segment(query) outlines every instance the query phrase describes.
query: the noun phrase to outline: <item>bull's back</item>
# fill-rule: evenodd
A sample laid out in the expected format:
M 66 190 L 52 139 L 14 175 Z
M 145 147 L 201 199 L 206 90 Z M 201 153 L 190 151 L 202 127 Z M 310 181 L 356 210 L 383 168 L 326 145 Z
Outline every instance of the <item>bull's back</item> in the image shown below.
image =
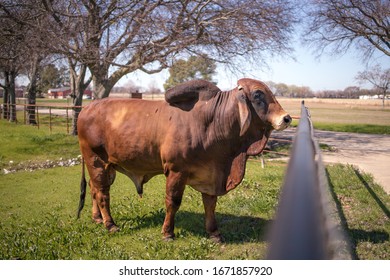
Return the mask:
M 157 128 L 158 114 L 161 109 L 164 105 L 162 101 L 155 101 L 105 98 L 101 100 L 95 101 L 82 110 L 79 117 L 78 123 L 81 137 L 86 138 L 99 145 L 102 143 L 106 145 L 113 141 L 120 146 L 134 142 L 132 145 L 141 142 L 146 139 L 151 140 L 151 132 Z
M 95 101 L 81 111 L 78 122 L 80 143 L 81 149 L 87 150 L 102 151 L 110 162 L 119 164 L 126 163 L 142 158 L 145 165 L 152 164 L 158 160 L 161 167 L 161 162 L 159 159 L 159 142 L 164 136 L 164 130 L 159 123 L 166 105 L 164 101 L 154 101 L 121 99 L 106 99 Z

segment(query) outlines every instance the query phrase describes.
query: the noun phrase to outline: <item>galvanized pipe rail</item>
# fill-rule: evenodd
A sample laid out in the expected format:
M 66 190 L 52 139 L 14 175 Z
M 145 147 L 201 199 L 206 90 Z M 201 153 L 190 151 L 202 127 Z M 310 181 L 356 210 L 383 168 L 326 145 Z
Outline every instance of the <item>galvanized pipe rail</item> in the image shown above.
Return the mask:
M 278 208 L 275 220 L 270 232 L 270 246 L 267 259 L 331 259 L 335 258 L 335 251 L 333 239 L 334 237 L 334 229 L 329 212 L 329 201 L 327 181 L 319 147 L 313 136 L 313 128 L 308 110 L 302 101 L 301 110 L 301 117 L 293 143 L 292 149 L 286 175 L 285 176 Z

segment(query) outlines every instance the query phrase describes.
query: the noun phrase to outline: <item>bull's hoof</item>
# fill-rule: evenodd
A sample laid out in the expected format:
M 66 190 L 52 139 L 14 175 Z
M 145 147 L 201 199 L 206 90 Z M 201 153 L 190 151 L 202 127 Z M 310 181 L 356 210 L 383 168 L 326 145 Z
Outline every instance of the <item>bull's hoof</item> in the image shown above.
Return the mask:
M 94 218 L 93 216 L 93 220 L 96 224 L 100 224 L 103 223 L 103 219 L 100 217 L 98 218 Z
M 166 242 L 173 242 L 174 240 L 174 238 L 172 237 L 163 237 L 163 241 Z
M 215 235 L 211 235 L 209 236 L 210 240 L 214 242 L 215 243 L 220 244 L 224 242 L 224 240 L 222 236 L 223 235 L 217 234 Z
M 120 228 L 114 224 L 108 227 L 107 228 L 110 234 L 113 233 L 119 232 L 120 230 Z
M 168 242 L 174 241 L 174 235 L 172 234 L 168 234 L 163 236 L 163 241 Z

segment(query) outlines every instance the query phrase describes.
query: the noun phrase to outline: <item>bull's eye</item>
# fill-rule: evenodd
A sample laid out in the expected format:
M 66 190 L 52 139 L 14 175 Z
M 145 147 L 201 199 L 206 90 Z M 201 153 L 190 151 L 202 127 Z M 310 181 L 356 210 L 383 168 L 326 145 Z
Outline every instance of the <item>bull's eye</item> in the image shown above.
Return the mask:
M 257 91 L 253 92 L 253 98 L 254 102 L 258 103 L 258 104 L 262 102 L 264 102 L 264 92 L 263 92 L 260 90 L 255 90 Z

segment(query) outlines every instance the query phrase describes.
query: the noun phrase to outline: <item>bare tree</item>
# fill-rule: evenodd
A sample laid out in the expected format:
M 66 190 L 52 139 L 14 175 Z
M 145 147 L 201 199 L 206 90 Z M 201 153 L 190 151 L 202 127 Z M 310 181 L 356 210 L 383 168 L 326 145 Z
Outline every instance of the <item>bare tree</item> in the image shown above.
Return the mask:
M 25 57 L 23 64 L 26 68 L 26 74 L 30 81 L 27 90 L 27 99 L 28 103 L 27 110 L 27 122 L 30 124 L 36 124 L 35 115 L 35 107 L 37 92 L 37 84 L 40 72 L 46 63 L 52 63 L 54 60 L 63 58 L 63 52 L 59 52 L 55 42 L 59 41 L 61 42 L 70 41 L 77 44 L 77 36 L 73 33 L 67 34 L 63 31 L 68 31 L 77 25 L 77 21 L 74 22 L 70 19 L 62 25 L 58 25 L 55 17 L 47 13 L 46 6 L 51 5 L 51 1 L 37 0 L 15 0 L 11 1 L 3 0 L 0 3 L 0 10 L 6 17 L 13 26 L 21 26 L 23 29 L 22 35 L 23 41 L 19 41 L 16 47 L 23 50 Z M 76 123 L 84 91 L 90 82 L 90 80 L 84 81 L 87 68 L 86 64 L 81 64 L 71 58 L 72 48 L 66 53 L 69 61 L 70 75 L 72 94 L 75 107 L 74 106 L 73 134 L 77 133 Z M 60 4 L 66 4 L 65 1 Z
M 242 0 L 238 2 L 234 0 L 126 0 L 87 0 L 83 1 L 71 0 L 56 2 L 41 0 L 41 9 L 45 9 L 56 22 L 49 26 L 49 33 L 55 34 L 57 51 L 87 65 L 93 77 L 95 98 L 107 97 L 111 89 L 120 78 L 129 73 L 139 70 L 149 73 L 155 73 L 169 67 L 176 55 L 206 53 L 214 60 L 225 63 L 232 63 L 234 56 L 251 56 L 254 63 L 263 61 L 265 53 L 271 54 L 290 53 L 289 43 L 294 23 L 296 22 L 293 1 L 272 0 Z M 246 67 L 238 64 L 239 68 Z
M 50 55 L 40 42 L 47 40 L 46 36 L 47 32 L 42 32 L 42 27 L 47 25 L 45 14 L 38 9 L 31 8 L 37 4 L 37 0 L 22 0 L 12 1 L 2 0 L 0 3 L 0 10 L 1 14 L 0 18 L 3 22 L 1 30 L 4 35 L 2 43 L 9 46 L 10 51 L 13 53 L 14 58 L 18 58 L 15 62 L 17 69 L 23 69 L 24 74 L 29 78 L 30 82 L 27 88 L 27 124 L 36 124 L 35 115 L 35 109 L 37 85 L 37 81 L 41 67 L 41 63 Z
M 359 98 L 360 90 L 360 88 L 356 86 L 349 86 L 347 87 L 343 90 L 343 91 L 345 95 L 345 97 L 351 99 L 355 98 Z
M 17 22 L 13 21 L 12 17 L 7 10 L 3 9 L 3 3 L 0 2 L 0 47 L 0 69 L 3 80 L 0 85 L 4 90 L 3 101 L 3 117 L 12 122 L 17 122 L 16 109 L 16 102 L 15 81 L 24 66 L 23 62 L 26 57 L 25 54 L 25 50 L 23 47 L 23 43 L 25 39 L 24 32 L 24 26 Z
M 343 54 L 354 45 L 362 54 L 364 59 L 368 60 L 377 49 L 387 56 L 390 56 L 390 1 L 376 0 L 309 0 L 310 5 L 307 5 L 308 25 L 305 42 L 310 44 L 318 50 L 321 54 L 325 49 L 329 47 L 332 54 Z
M 16 100 L 15 81 L 18 74 L 17 70 L 16 70 L 11 63 L 10 65 L 3 68 L 2 74 L 4 78 L 4 82 L 0 82 L 0 87 L 4 88 L 3 99 L 3 118 L 8 120 L 11 122 L 17 122 L 16 109 Z
M 368 69 L 362 72 L 359 72 L 356 78 L 359 82 L 363 83 L 368 82 L 372 85 L 373 85 L 375 89 L 377 89 L 382 97 L 382 104 L 383 108 L 385 105 L 385 101 L 390 90 L 390 68 L 386 69 L 382 69 L 380 65 L 376 65 L 370 69 Z

